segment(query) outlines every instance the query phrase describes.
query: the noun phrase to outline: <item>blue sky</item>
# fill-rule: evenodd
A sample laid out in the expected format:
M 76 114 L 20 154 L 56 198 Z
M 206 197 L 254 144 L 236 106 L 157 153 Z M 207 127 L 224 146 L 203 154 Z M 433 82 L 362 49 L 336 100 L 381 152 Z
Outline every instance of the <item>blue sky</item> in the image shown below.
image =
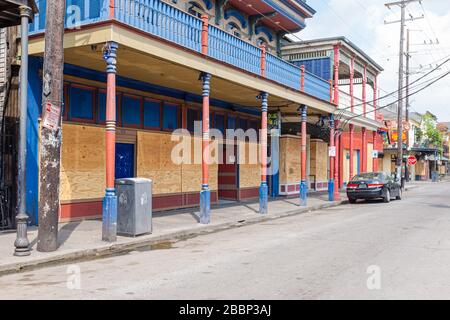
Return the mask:
M 399 7 L 386 8 L 383 0 L 309 0 L 308 4 L 318 11 L 316 15 L 307 21 L 307 28 L 296 35 L 303 40 L 307 40 L 322 37 L 345 36 L 366 52 L 386 70 L 379 76 L 379 87 L 383 90 L 382 94 L 396 90 L 398 85 L 398 56 L 400 28 L 399 24 L 384 25 L 384 21 L 398 20 L 401 16 Z M 416 73 L 410 77 L 413 81 L 438 64 L 450 57 L 450 0 L 422 0 L 422 6 L 418 3 L 410 3 L 407 8 L 407 15 L 420 16 L 425 15 L 425 19 L 408 22 L 406 27 L 411 29 L 412 56 L 411 61 L 411 70 Z M 410 98 L 411 110 L 419 112 L 424 112 L 428 110 L 438 116 L 439 121 L 450 121 L 450 75 L 434 85 Z M 450 70 L 450 60 L 447 64 L 424 79 L 431 79 Z M 396 99 L 395 97 L 380 101 L 379 105 L 384 105 Z M 433 40 L 433 44 L 419 45 L 429 41 Z

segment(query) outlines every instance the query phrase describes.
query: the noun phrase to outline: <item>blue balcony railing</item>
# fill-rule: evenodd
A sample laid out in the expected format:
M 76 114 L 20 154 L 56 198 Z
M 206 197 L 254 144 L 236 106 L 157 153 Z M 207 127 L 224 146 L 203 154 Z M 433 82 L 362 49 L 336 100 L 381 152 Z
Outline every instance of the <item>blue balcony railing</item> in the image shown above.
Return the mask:
M 216 59 L 230 64 L 234 66 L 255 74 L 260 74 L 261 66 L 260 68 L 261 58 L 261 49 L 246 42 L 214 26 L 209 26 L 208 51 L 210 56 Z
M 172 42 L 200 53 L 202 52 L 201 36 L 202 32 L 202 20 L 178 9 L 160 0 L 114 0 L 114 19 L 145 32 Z M 261 60 L 262 50 L 255 46 L 214 26 L 208 25 L 208 56 L 254 74 L 261 75 Z M 66 0 L 66 10 L 65 27 L 75 29 L 84 25 L 108 20 L 110 16 L 110 0 Z M 265 74 L 266 78 L 296 90 L 300 90 L 301 80 L 301 73 L 300 68 L 267 52 Z M 305 92 L 324 100 L 329 100 L 329 82 L 305 71 Z M 45 8 L 48 0 L 36 0 L 39 11 L 30 27 L 30 34 L 43 32 L 45 28 Z

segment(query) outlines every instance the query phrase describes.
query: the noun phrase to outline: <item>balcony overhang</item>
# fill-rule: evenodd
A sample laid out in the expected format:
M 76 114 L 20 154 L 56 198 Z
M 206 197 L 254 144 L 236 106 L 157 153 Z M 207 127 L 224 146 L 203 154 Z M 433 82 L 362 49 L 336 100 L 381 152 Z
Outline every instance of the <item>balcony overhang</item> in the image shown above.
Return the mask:
M 105 63 L 102 58 L 102 49 L 104 44 L 109 41 L 119 42 L 118 61 L 118 75 L 168 88 L 175 88 L 187 92 L 197 94 L 201 91 L 201 84 L 198 78 L 200 72 L 209 72 L 213 77 L 211 88 L 211 98 L 218 99 L 242 106 L 260 108 L 260 102 L 256 100 L 256 96 L 262 91 L 270 93 L 269 108 L 274 109 L 280 108 L 284 109 L 289 108 L 296 110 L 301 103 L 307 105 L 318 112 L 329 113 L 335 111 L 335 106 L 328 102 L 299 91 L 288 88 L 275 82 L 237 68 L 215 59 L 201 54 L 149 34 L 139 31 L 117 21 L 106 21 L 84 26 L 80 29 L 67 30 L 64 37 L 65 61 L 67 63 L 102 72 L 105 72 Z M 37 34 L 30 38 L 29 51 L 31 55 L 43 56 L 44 44 L 43 34 Z
M 240 10 L 251 16 L 254 15 L 265 15 L 266 17 L 260 20 L 261 22 L 273 29 L 279 31 L 285 31 L 296 32 L 305 28 L 305 18 L 311 18 L 315 13 L 315 11 L 305 3 L 299 0 L 230 0 L 229 3 Z M 277 14 L 272 15 L 273 11 Z

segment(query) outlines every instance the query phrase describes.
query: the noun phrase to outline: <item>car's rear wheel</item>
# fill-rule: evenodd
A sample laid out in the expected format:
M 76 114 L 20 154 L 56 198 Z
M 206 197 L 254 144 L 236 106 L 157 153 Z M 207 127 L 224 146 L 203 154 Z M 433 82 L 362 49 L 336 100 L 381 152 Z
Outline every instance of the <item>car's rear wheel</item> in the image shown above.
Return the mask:
M 402 191 L 400 187 L 397 197 L 396 195 L 396 200 L 401 200 L 402 198 Z
M 356 203 L 357 199 L 353 198 L 349 198 L 348 201 L 349 199 L 349 203 L 353 204 Z
M 390 192 L 390 190 L 388 189 L 386 189 L 385 195 L 383 199 L 383 200 L 385 203 L 389 203 L 391 199 Z

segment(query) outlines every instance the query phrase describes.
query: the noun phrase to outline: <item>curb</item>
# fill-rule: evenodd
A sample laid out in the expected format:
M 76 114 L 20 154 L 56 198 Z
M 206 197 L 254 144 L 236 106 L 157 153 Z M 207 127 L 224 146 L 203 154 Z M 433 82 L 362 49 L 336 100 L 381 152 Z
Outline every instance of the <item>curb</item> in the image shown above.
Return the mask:
M 276 215 L 272 215 L 256 216 L 249 219 L 238 221 L 226 222 L 214 225 L 200 226 L 196 228 L 173 232 L 147 239 L 138 239 L 124 243 L 119 243 L 107 244 L 101 247 L 70 252 L 50 257 L 46 257 L 32 261 L 18 262 L 0 266 L 0 276 L 28 271 L 35 269 L 74 262 L 82 262 L 124 254 L 143 247 L 154 246 L 166 242 L 175 242 L 195 237 L 240 227 L 297 215 L 328 208 L 339 206 L 343 204 L 348 204 L 347 200 L 332 202 L 305 208 L 292 210 Z

